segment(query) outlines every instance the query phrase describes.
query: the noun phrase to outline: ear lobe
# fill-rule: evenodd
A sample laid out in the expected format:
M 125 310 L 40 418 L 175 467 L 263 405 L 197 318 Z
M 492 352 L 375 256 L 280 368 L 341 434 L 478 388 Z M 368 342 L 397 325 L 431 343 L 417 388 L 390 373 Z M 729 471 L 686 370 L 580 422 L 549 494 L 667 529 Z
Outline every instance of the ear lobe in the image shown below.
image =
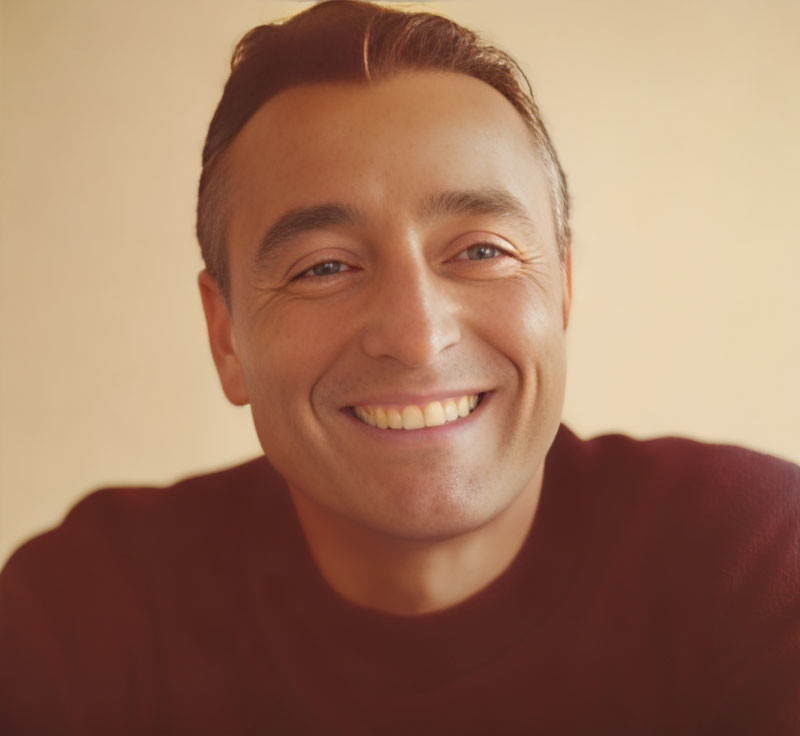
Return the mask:
M 563 327 L 565 331 L 568 327 L 572 296 L 572 273 L 571 244 L 567 245 L 566 255 L 562 264 L 562 311 Z
M 231 403 L 241 406 L 249 403 L 249 398 L 234 338 L 232 321 L 228 305 L 216 280 L 204 269 L 197 277 L 206 320 L 211 351 L 225 395 Z

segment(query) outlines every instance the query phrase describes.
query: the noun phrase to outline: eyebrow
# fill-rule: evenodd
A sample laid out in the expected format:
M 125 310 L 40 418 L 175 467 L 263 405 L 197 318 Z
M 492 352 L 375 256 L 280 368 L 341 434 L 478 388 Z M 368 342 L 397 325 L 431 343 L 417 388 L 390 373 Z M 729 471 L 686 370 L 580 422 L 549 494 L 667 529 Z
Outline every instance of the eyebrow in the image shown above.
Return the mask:
M 501 189 L 489 189 L 445 191 L 434 194 L 424 202 L 421 213 L 425 219 L 433 219 L 455 215 L 490 215 L 517 221 L 532 231 L 536 232 L 536 226 L 527 209 L 520 200 L 508 192 Z
M 269 229 L 259 242 L 256 253 L 256 262 L 263 265 L 268 261 L 278 256 L 281 250 L 288 246 L 295 237 L 306 232 L 329 227 L 353 224 L 357 220 L 361 218 L 353 208 L 337 203 L 327 203 L 317 205 L 292 209 L 282 215 Z
M 351 225 L 364 219 L 355 208 L 339 203 L 324 203 L 317 205 L 295 208 L 283 214 L 268 230 L 260 240 L 256 252 L 256 264 L 263 265 L 275 258 L 299 235 L 309 231 L 338 226 Z M 423 219 L 430 220 L 457 215 L 492 215 L 517 221 L 535 233 L 536 227 L 525 206 L 514 196 L 502 189 L 490 189 L 444 191 L 433 194 L 423 202 L 420 213 Z

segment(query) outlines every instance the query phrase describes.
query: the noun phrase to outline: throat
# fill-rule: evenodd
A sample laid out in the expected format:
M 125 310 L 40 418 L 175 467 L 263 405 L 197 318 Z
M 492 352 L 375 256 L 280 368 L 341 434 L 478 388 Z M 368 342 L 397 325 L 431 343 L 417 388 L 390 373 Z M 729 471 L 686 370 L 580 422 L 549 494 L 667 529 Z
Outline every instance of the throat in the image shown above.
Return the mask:
M 436 612 L 458 605 L 485 588 L 503 574 L 517 556 L 528 534 L 538 505 L 542 476 L 541 471 L 508 507 L 486 524 L 469 532 L 444 539 L 428 540 L 407 540 L 387 536 L 319 507 L 304 494 L 290 487 L 294 504 L 312 557 L 322 575 L 334 591 L 350 602 L 362 607 L 400 616 L 413 616 Z
M 439 545 L 435 548 L 419 549 L 392 560 L 385 559 L 358 581 L 361 589 L 350 598 L 361 605 L 395 615 L 412 616 L 433 613 L 449 608 L 463 602 L 490 583 L 504 571 L 500 570 L 496 574 L 486 575 L 485 565 L 486 559 L 480 549 L 480 544 L 463 544 L 456 545 Z

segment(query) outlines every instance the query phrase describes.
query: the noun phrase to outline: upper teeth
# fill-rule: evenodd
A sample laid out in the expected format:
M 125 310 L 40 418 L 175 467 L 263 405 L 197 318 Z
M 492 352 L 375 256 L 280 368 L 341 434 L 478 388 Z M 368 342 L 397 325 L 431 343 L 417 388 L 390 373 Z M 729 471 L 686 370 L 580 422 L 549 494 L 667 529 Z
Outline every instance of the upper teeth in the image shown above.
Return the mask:
M 478 405 L 478 395 L 465 395 L 460 397 L 454 397 L 441 401 L 432 401 L 423 406 L 416 405 L 396 406 L 354 406 L 354 412 L 358 418 L 370 425 L 385 429 L 399 429 L 412 430 L 430 427 L 439 426 L 466 416 Z

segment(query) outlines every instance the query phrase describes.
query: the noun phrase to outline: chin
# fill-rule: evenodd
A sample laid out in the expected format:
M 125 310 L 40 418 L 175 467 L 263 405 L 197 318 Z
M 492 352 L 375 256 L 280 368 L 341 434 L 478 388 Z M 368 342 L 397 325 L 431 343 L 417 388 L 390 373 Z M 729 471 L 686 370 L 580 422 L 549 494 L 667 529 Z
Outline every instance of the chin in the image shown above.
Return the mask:
M 438 487 L 424 486 L 418 483 L 410 486 L 395 485 L 385 492 L 383 508 L 362 509 L 358 515 L 360 523 L 385 536 L 419 542 L 434 542 L 465 535 L 478 530 L 490 523 L 512 505 L 519 494 L 509 495 L 507 488 L 493 487 L 485 483 L 460 479 Z

